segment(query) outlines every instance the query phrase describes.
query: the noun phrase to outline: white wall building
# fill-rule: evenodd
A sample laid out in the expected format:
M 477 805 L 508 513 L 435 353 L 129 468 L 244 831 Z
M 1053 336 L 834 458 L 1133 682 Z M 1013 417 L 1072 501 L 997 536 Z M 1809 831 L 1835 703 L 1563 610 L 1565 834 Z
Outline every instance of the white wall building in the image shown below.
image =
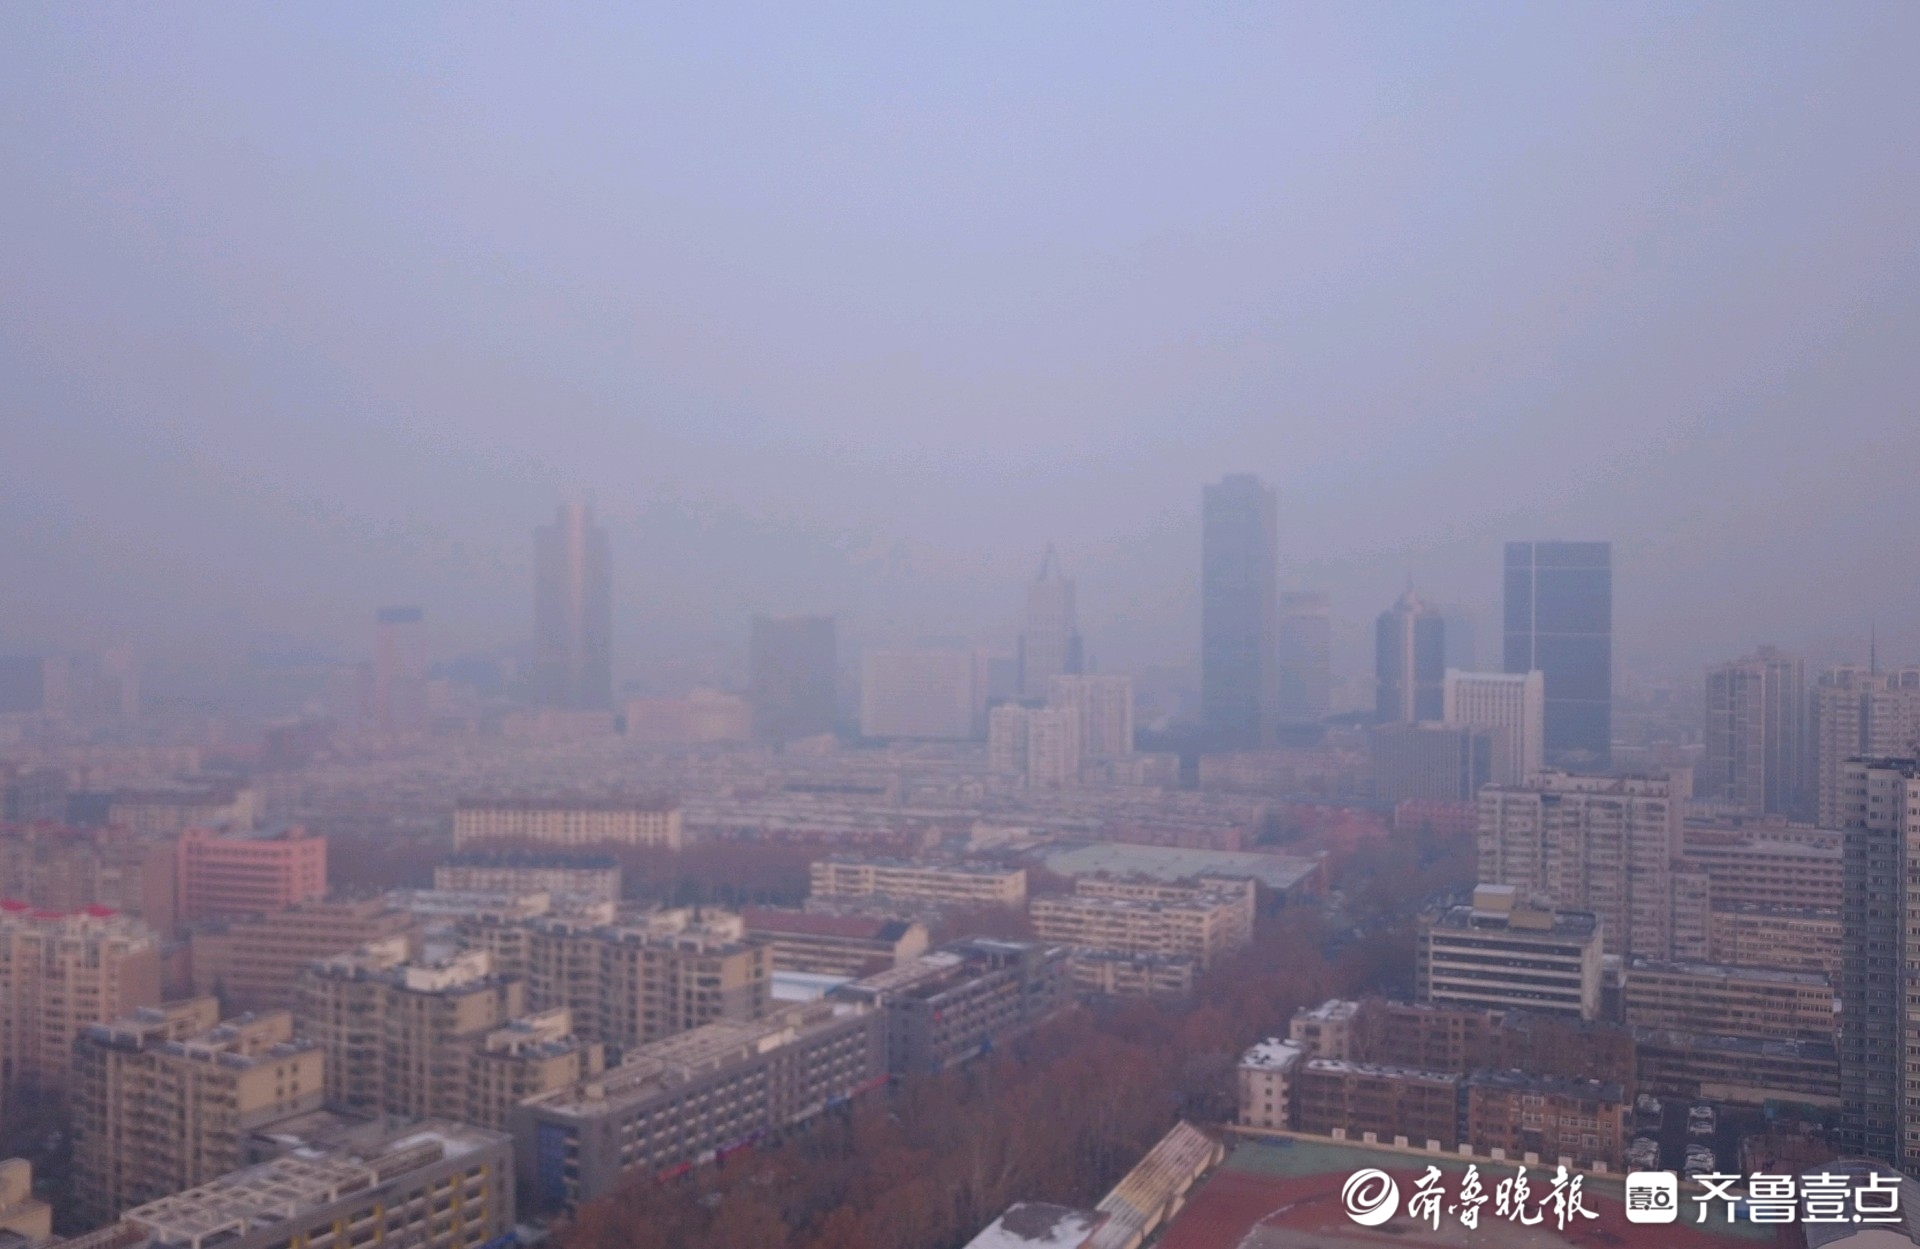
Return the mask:
M 1081 753 L 1087 759 L 1123 758 L 1132 754 L 1134 737 L 1134 696 L 1132 678 L 1124 675 L 1073 675 L 1053 678 L 1048 692 L 1049 706 L 1072 708 L 1077 716 Z
M 1495 784 L 1518 785 L 1544 767 L 1545 678 L 1538 669 L 1524 674 L 1476 672 L 1447 669 L 1444 684 L 1443 715 L 1446 725 L 1498 730 L 1492 779 Z

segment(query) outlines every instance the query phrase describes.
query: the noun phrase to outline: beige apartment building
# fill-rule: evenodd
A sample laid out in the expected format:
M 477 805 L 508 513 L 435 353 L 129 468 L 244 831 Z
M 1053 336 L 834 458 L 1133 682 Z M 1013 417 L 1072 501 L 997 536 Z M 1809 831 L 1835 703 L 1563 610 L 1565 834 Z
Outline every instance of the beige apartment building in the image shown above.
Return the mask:
M 108 807 L 108 824 L 128 829 L 141 837 L 170 837 L 192 828 L 241 831 L 258 827 L 262 812 L 260 793 L 251 787 L 217 784 L 193 784 L 118 792 Z
M 75 1047 L 71 1102 L 76 1200 L 88 1224 L 107 1223 L 123 1210 L 212 1180 L 242 1165 L 244 1134 L 277 1120 L 319 1108 L 324 1098 L 322 1054 L 313 1043 L 295 1038 L 291 1016 L 284 1010 L 220 1023 L 217 1000 L 205 996 L 135 1012 L 132 1016 L 84 1029 Z
M 1088 949 L 1109 950 L 1138 954 L 1185 956 L 1205 966 L 1246 944 L 1246 926 L 1238 897 L 1200 895 L 1190 899 L 1161 901 L 1078 894 L 1035 899 L 1029 909 L 1036 935 L 1042 940 Z
M 1244 1126 L 1274 1130 L 1284 1130 L 1292 1127 L 1293 1086 L 1305 1054 L 1298 1044 L 1277 1038 L 1271 1038 L 1252 1047 L 1242 1055 L 1237 1067 L 1238 1099 L 1237 1122 Z
M 580 1041 L 574 1034 L 570 1011 L 559 1008 L 515 1019 L 488 1033 L 470 1056 L 468 1108 L 463 1120 L 498 1130 L 508 1128 L 512 1109 L 523 1100 L 566 1088 L 604 1071 L 604 1048 L 597 1043 Z
M 434 868 L 434 888 L 439 891 L 485 893 L 519 896 L 545 892 L 557 905 L 578 903 L 599 904 L 620 902 L 622 887 L 622 870 L 612 857 L 493 854 L 470 851 Z
M 1028 902 L 1026 869 L 981 864 L 835 856 L 812 863 L 810 870 L 810 892 L 816 896 L 857 897 L 878 895 L 958 906 L 1001 906 L 1019 908 Z
M 0 1104 L 24 1087 L 58 1090 L 66 1087 L 75 1041 L 84 1029 L 159 1003 L 161 994 L 160 943 L 154 932 L 142 923 L 97 907 L 66 915 L 34 910 L 19 902 L 0 902 Z
M 1623 988 L 1625 1022 L 1632 1027 L 1716 1035 L 1833 1041 L 1835 1034 L 1835 991 L 1824 974 L 1766 968 L 1671 962 L 1634 958 L 1626 966 Z
M 1194 958 L 1177 955 L 1131 953 L 1112 950 L 1075 950 L 1068 959 L 1068 974 L 1076 994 L 1114 997 L 1143 997 L 1178 999 L 1191 995 L 1202 967 Z
M 1252 942 L 1258 899 L 1258 884 L 1250 878 L 1200 877 L 1189 881 L 1177 882 L 1142 876 L 1123 877 L 1106 875 L 1076 877 L 1073 890 L 1077 896 L 1129 900 L 1153 903 L 1188 902 L 1216 905 L 1226 904 L 1224 939 L 1231 949 Z
M 1714 908 L 1743 905 L 1836 910 L 1842 905 L 1843 865 L 1839 833 L 1783 824 L 1750 831 L 1691 825 L 1685 829 L 1684 865 L 1708 874 Z
M 311 902 L 269 915 L 233 921 L 195 932 L 190 943 L 194 993 L 219 995 L 226 1011 L 288 1009 L 294 1007 L 296 978 L 312 962 L 353 951 L 370 942 L 400 937 L 417 944 L 420 928 L 418 918 L 379 899 Z
M 859 978 L 909 961 L 927 952 L 930 938 L 924 925 L 910 919 L 830 915 L 798 910 L 770 908 L 748 908 L 741 914 L 748 934 L 771 950 L 771 971 L 836 975 Z
M 1726 907 L 1716 906 L 1711 915 L 1710 959 L 1713 963 L 1766 967 L 1825 974 L 1836 986 L 1841 978 L 1844 949 L 1842 916 L 1839 910 L 1738 905 Z
M 32 1164 L 27 1160 L 19 1158 L 0 1159 L 0 1238 L 14 1236 L 30 1246 L 49 1239 L 52 1233 L 52 1211 L 49 1203 L 34 1197 Z
M 455 810 L 454 837 L 456 850 L 464 851 L 488 845 L 522 843 L 546 846 L 593 847 L 632 846 L 679 849 L 683 841 L 682 811 L 677 803 L 625 800 L 556 800 L 527 798 L 490 800 L 476 799 L 460 801 Z
M 76 829 L 49 825 L 30 824 L 0 828 L 0 898 L 18 899 L 46 911 L 78 911 L 90 906 L 105 906 L 143 920 L 159 934 L 170 934 L 174 925 L 174 849 L 165 839 L 144 839 L 123 828 Z
M 1910 757 L 1920 752 L 1920 666 L 1881 671 L 1857 666 L 1841 666 L 1824 671 L 1810 690 L 1816 819 L 1823 828 L 1840 828 L 1849 818 L 1846 792 L 1846 762 L 1856 758 Z

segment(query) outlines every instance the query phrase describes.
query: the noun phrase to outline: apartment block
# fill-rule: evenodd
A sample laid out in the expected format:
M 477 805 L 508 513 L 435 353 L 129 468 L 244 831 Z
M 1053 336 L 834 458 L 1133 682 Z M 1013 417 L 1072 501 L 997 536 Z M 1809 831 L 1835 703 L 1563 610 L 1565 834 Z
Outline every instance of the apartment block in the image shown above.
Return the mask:
M 516 799 L 468 799 L 457 803 L 454 822 L 455 849 L 461 851 L 502 843 L 541 846 L 589 847 L 638 846 L 678 850 L 683 840 L 682 811 L 677 803 L 627 800 L 567 800 L 524 798 Z
M 1842 827 L 1846 818 L 1845 773 L 1847 761 L 1859 758 L 1904 758 L 1920 753 L 1920 667 L 1908 667 L 1882 672 L 1870 667 L 1844 666 L 1827 670 L 1810 689 L 1817 822 L 1827 828 Z
M 37 909 L 76 912 L 92 905 L 109 908 L 143 920 L 161 935 L 171 933 L 175 925 L 173 851 L 165 840 L 140 838 L 125 828 L 71 828 L 55 823 L 0 826 L 0 897 L 21 900 Z
M 902 964 L 925 954 L 930 940 L 924 924 L 908 919 L 827 915 L 798 910 L 771 908 L 746 908 L 741 915 L 748 936 L 769 946 L 773 972 L 794 972 L 859 977 Z
M 618 903 L 622 895 L 622 871 L 617 859 L 606 856 L 471 851 L 457 854 L 433 870 L 435 890 L 521 895 L 546 892 L 557 905 Z
M 1083 757 L 1079 713 L 1072 707 L 1031 708 L 1010 704 L 993 708 L 988 717 L 988 757 L 991 770 L 1031 789 L 1063 789 L 1079 784 Z
M 1845 877 L 1842 913 L 1844 948 L 1841 988 L 1840 1057 L 1842 1084 L 1841 1140 L 1845 1148 L 1888 1163 L 1910 1174 L 1920 1171 L 1920 1070 L 1910 1057 L 1920 1048 L 1920 1000 L 1907 988 L 1920 966 L 1920 855 L 1911 850 L 1920 834 L 1920 760 L 1906 757 L 1851 759 L 1842 766 L 1841 791 Z
M 175 842 L 177 913 L 182 922 L 265 914 L 324 897 L 327 892 L 327 840 L 296 827 L 270 836 L 224 835 L 198 828 L 184 831 Z
M 1713 907 L 1750 906 L 1837 911 L 1841 905 L 1844 871 L 1840 834 L 1807 829 L 1799 833 L 1786 827 L 1751 832 L 1690 826 L 1685 830 L 1684 866 L 1707 873 Z
M 1619 1083 L 1537 1076 L 1517 1071 L 1478 1071 L 1465 1079 L 1467 1142 L 1480 1155 L 1499 1148 L 1512 1161 L 1533 1157 L 1551 1166 L 1563 1157 L 1581 1168 L 1600 1164 L 1613 1171 L 1621 1168 L 1628 1113 L 1627 1096 Z
M 1714 908 L 1711 915 L 1710 961 L 1725 964 L 1766 967 L 1825 974 L 1834 986 L 1840 985 L 1844 950 L 1844 931 L 1840 909 L 1771 907 L 1748 904 Z
M 782 1010 L 762 1020 L 718 1022 L 632 1050 L 622 1064 L 575 1085 L 525 1101 L 512 1111 L 522 1185 L 532 1204 L 547 1210 L 567 1208 L 610 1192 L 629 1174 L 671 1176 L 747 1145 L 762 1136 L 796 1125 L 887 1081 L 885 1019 L 879 1011 L 829 1002 Z
M 1094 760 L 1123 758 L 1134 753 L 1134 695 L 1132 678 L 1127 675 L 1063 675 L 1053 677 L 1047 687 L 1048 706 L 1069 709 L 1075 714 L 1080 751 L 1084 758 Z
M 1751 656 L 1711 668 L 1707 673 L 1705 700 L 1705 756 L 1695 776 L 1697 795 L 1752 813 L 1774 813 L 1803 817 L 1815 813 L 1809 782 L 1814 771 L 1807 744 L 1809 718 L 1803 666 L 1799 658 L 1766 646 Z
M 418 919 L 381 899 L 351 901 L 313 901 L 271 914 L 214 924 L 193 933 L 191 941 L 192 980 L 196 995 L 218 995 L 227 1011 L 289 1009 L 294 1006 L 296 977 L 309 963 L 353 951 L 365 944 L 398 936 L 417 944 L 421 933 Z
M 1314 1058 L 1303 1061 L 1293 1085 L 1294 1116 L 1299 1131 L 1327 1136 L 1338 1130 L 1348 1137 L 1363 1138 L 1367 1132 L 1386 1142 L 1403 1136 L 1411 1143 L 1437 1142 L 1442 1149 L 1453 1150 L 1459 1143 L 1458 1101 L 1463 1077 L 1456 1074 Z
M 1834 1045 L 1829 1042 L 1725 1036 L 1638 1029 L 1634 1032 L 1639 1089 L 1661 1096 L 1756 1107 L 1779 1103 L 1807 1106 L 1829 1113 L 1841 1107 L 1841 1064 Z
M 0 1244 L 32 1246 L 49 1239 L 52 1232 L 52 1209 L 48 1203 L 34 1196 L 32 1164 L 27 1159 L 9 1158 L 0 1161 Z
M 1511 887 L 1480 886 L 1471 905 L 1456 906 L 1422 919 L 1416 952 L 1417 991 L 1421 1002 L 1499 1010 L 1514 1009 L 1593 1020 L 1600 1011 L 1602 926 L 1592 912 L 1548 911 L 1519 904 Z
M 1277 1038 L 1271 1038 L 1252 1047 L 1243 1054 L 1237 1066 L 1238 1110 L 1236 1122 L 1244 1126 L 1271 1129 L 1286 1129 L 1292 1126 L 1293 1086 L 1305 1054 L 1297 1044 Z
M 834 1000 L 876 1006 L 886 1014 L 888 1070 L 895 1074 L 939 1072 L 989 1052 L 1000 1041 L 1028 1030 L 1073 1003 L 1066 950 L 1034 943 L 976 938 L 956 942 L 908 964 L 834 989 Z
M 1029 908 L 1036 935 L 1042 940 L 1090 950 L 1112 950 L 1126 953 L 1183 956 L 1206 966 L 1246 944 L 1247 932 L 1240 896 L 1206 897 L 1162 901 L 1078 894 L 1046 897 L 1035 898 Z
M 1625 1019 L 1630 1027 L 1736 1036 L 1834 1041 L 1834 990 L 1824 974 L 1763 968 L 1675 962 L 1635 958 L 1627 962 L 1623 988 Z
M 1202 967 L 1196 959 L 1180 955 L 1140 954 L 1109 950 L 1076 950 L 1071 953 L 1068 966 L 1073 988 L 1078 994 L 1111 997 L 1147 997 L 1174 1000 L 1185 998 L 1192 993 Z
M 1680 824 L 1684 794 L 1676 796 L 1670 777 L 1585 776 L 1547 769 L 1518 786 L 1488 786 L 1479 791 L 1479 880 L 1516 887 L 1525 896 L 1541 898 L 1559 909 L 1591 911 L 1600 919 L 1606 953 L 1671 956 L 1671 860 L 1681 851 Z
M 320 1108 L 324 1098 L 324 1061 L 317 1045 L 295 1037 L 292 1018 L 284 1010 L 220 1022 L 217 999 L 202 997 L 141 1010 L 125 1018 L 84 1029 L 75 1045 L 70 1103 L 73 1140 L 74 1189 L 80 1216 L 89 1226 L 109 1222 L 123 1210 L 209 1182 L 242 1166 L 245 1134 L 272 1122 Z
M 1487 1009 L 1405 1003 L 1376 998 L 1355 1001 L 1336 999 L 1296 1012 L 1290 1023 L 1289 1041 L 1308 1056 L 1369 1064 L 1426 1070 L 1460 1072 L 1493 1064 L 1498 1050 L 1499 1013 Z
M 810 868 L 810 893 L 821 896 L 858 897 L 875 895 L 958 906 L 987 906 L 1024 907 L 1027 902 L 1027 874 L 1024 868 L 971 863 L 835 856 L 814 862 Z
M 514 1019 L 488 1033 L 469 1057 L 469 1096 L 464 1121 L 499 1130 L 508 1129 L 512 1108 L 528 1098 L 564 1089 L 605 1070 L 604 1047 L 575 1037 L 570 1012 L 559 1008 Z
M 66 914 L 32 909 L 22 902 L 0 902 L 0 1106 L 22 1088 L 65 1089 L 75 1041 L 87 1026 L 107 1022 L 160 1002 L 160 941 L 147 925 L 99 907 Z
M 1435 722 L 1395 723 L 1376 725 L 1371 736 L 1371 752 L 1376 796 L 1391 803 L 1406 800 L 1458 802 L 1472 800 L 1481 787 L 1493 781 L 1495 764 L 1503 752 L 1503 730 L 1447 725 Z
M 506 1135 L 449 1120 L 427 1120 L 396 1127 L 385 1120 L 359 1124 L 314 1141 L 287 1137 L 282 1154 L 191 1189 L 126 1211 L 114 1231 L 125 1238 L 104 1242 L 133 1249 L 275 1249 L 291 1245 L 314 1249 L 342 1249 L 370 1245 L 404 1245 L 414 1249 L 471 1249 L 509 1234 L 515 1223 L 512 1141 Z
M 106 823 L 125 828 L 142 837 L 172 837 L 193 828 L 239 831 L 258 827 L 262 813 L 260 793 L 251 787 L 219 782 L 118 791 L 111 797 Z

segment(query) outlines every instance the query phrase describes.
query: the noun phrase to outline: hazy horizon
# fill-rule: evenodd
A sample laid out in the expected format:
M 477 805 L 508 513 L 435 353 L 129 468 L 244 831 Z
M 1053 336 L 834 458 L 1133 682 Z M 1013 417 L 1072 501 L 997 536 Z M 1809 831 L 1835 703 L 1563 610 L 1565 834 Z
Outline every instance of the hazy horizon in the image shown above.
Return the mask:
M 1884 661 L 1920 660 L 1920 509 L 1908 463 L 1920 376 L 1920 93 L 1906 64 L 1920 21 L 1912 6 L 1298 7 L 1280 10 L 1114 7 L 697 11 L 653 17 L 589 6 L 561 24 L 491 6 L 94 8 L 20 4 L 0 10 L 0 282 L 6 454 L 0 456 L 0 653 L 134 641 L 145 655 L 204 664 L 261 642 L 364 654 L 377 605 L 420 604 L 441 654 L 515 644 L 531 626 L 532 533 L 564 499 L 590 499 L 613 541 L 617 677 L 664 690 L 738 672 L 751 613 L 835 612 L 854 646 L 958 640 L 1009 649 L 1025 583 L 1050 540 L 1079 586 L 1081 627 L 1103 667 L 1195 662 L 1200 488 L 1228 471 L 1260 473 L 1279 496 L 1282 588 L 1329 592 L 1352 670 L 1356 634 L 1412 577 L 1429 597 L 1476 612 L 1482 663 L 1493 663 L 1502 542 L 1533 537 L 1612 540 L 1620 672 L 1684 675 L 1762 643 L 1856 655 L 1876 622 Z

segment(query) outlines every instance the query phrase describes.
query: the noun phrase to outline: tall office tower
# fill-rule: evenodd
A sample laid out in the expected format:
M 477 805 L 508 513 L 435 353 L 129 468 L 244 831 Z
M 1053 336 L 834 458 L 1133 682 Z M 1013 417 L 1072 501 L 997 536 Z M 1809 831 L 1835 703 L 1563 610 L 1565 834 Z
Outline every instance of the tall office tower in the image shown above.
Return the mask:
M 1376 620 L 1376 721 L 1383 724 L 1430 722 L 1443 718 L 1445 662 L 1445 625 L 1443 620 L 1410 586 L 1390 609 Z
M 1841 1145 L 1846 1151 L 1884 1160 L 1910 1174 L 1920 1167 L 1920 1069 L 1907 1059 L 1920 1045 L 1920 1008 L 1907 987 L 1920 968 L 1920 900 L 1920 854 L 1911 849 L 1920 833 L 1920 761 L 1909 758 L 1855 758 L 1840 765 L 1840 821 L 1843 826 L 1842 962 L 1839 1027 L 1841 1087 Z
M 385 607 L 377 612 L 375 652 L 372 674 L 372 710 L 375 729 L 384 734 L 408 734 L 423 731 L 427 720 L 427 669 L 423 631 L 423 613 L 419 607 Z
M 607 710 L 612 704 L 610 548 L 605 530 L 595 525 L 591 508 L 580 503 L 559 507 L 555 523 L 536 529 L 535 559 L 534 682 L 537 701 L 543 706 L 566 709 Z
M 1842 775 L 1845 762 L 1854 757 L 1901 757 L 1920 755 L 1920 667 L 1909 667 L 1883 672 L 1856 666 L 1841 666 L 1823 673 L 1811 691 L 1811 750 L 1814 760 L 1816 821 L 1823 827 L 1838 827 L 1843 813 Z
M 836 716 L 837 658 L 835 623 L 832 617 L 797 616 L 776 618 L 757 616 L 752 620 L 749 650 L 749 692 L 755 738 L 777 744 L 834 732 Z
M 0 902 L 0 1104 L 20 1088 L 65 1089 L 74 1043 L 83 1028 L 159 1004 L 161 984 L 160 941 L 148 926 L 98 907 L 67 915 L 37 911 L 19 902 Z
M 1054 548 L 1048 544 L 1037 576 L 1027 589 L 1025 627 L 1019 639 L 1018 676 L 1020 695 L 1029 699 L 1046 697 L 1053 677 L 1080 674 L 1083 670 L 1082 640 L 1077 628 L 1075 583 L 1060 572 Z
M 986 700 L 986 665 L 983 653 L 971 650 L 870 652 L 862 658 L 861 734 L 869 738 L 976 739 L 985 728 Z
M 1206 729 L 1224 745 L 1265 746 L 1273 741 L 1279 702 L 1277 563 L 1277 513 L 1273 490 L 1252 474 L 1229 474 L 1203 491 L 1202 578 L 1202 716 Z
M 1558 908 L 1588 910 L 1600 915 L 1606 952 L 1668 958 L 1672 947 L 1671 861 L 1679 852 L 1683 800 L 1670 777 L 1595 777 L 1548 769 L 1515 786 L 1485 786 L 1479 791 L 1478 877 L 1481 882 L 1514 886 L 1525 896 L 1544 898 Z
M 1803 818 L 1810 815 L 1806 781 L 1810 771 L 1806 746 L 1808 719 L 1802 663 L 1799 658 L 1765 646 L 1751 656 L 1714 667 L 1707 673 L 1705 701 L 1705 758 L 1696 775 L 1696 793 L 1702 797 L 1733 804 L 1748 812 L 1786 815 Z
M 1280 595 L 1279 640 L 1279 719 L 1286 723 L 1315 723 L 1330 714 L 1332 632 L 1328 597 L 1318 592 L 1291 592 Z
M 1505 550 L 1504 601 L 1504 668 L 1508 673 L 1543 672 L 1546 703 L 1545 743 L 1548 762 L 1587 771 L 1603 771 L 1611 765 L 1612 666 L 1611 661 L 1612 595 L 1611 545 L 1606 542 L 1509 542 Z
M 1539 671 L 1521 674 L 1470 672 L 1449 669 L 1445 674 L 1442 718 L 1447 725 L 1498 730 L 1493 781 L 1498 784 L 1519 784 L 1544 767 L 1545 679 Z
M 1051 707 L 1071 707 L 1077 715 L 1081 753 L 1088 759 L 1123 758 L 1133 753 L 1134 725 L 1134 697 L 1132 677 L 1123 675 L 1056 676 L 1049 687 L 1048 702 Z

